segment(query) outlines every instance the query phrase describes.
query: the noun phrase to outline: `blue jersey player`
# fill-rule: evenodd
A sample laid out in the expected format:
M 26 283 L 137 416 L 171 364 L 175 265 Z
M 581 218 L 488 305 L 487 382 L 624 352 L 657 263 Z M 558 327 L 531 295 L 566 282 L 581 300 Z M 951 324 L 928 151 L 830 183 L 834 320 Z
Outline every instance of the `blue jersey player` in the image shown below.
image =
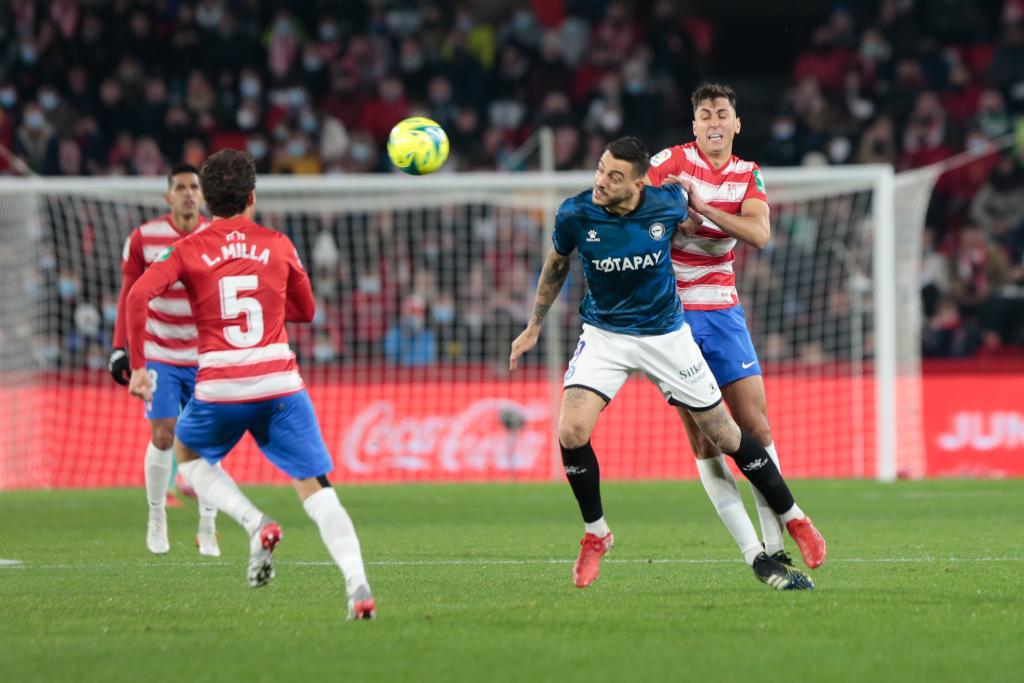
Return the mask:
M 644 187 L 650 156 L 639 139 L 628 136 L 609 143 L 599 161 L 592 189 L 565 200 L 557 212 L 553 252 L 547 257 L 538 284 L 533 315 L 526 329 L 511 343 L 510 370 L 516 370 L 519 358 L 537 344 L 544 318 L 567 277 L 572 251 L 578 252 L 589 287 L 580 309 L 584 330 L 565 374 L 558 432 L 564 468 L 586 526 L 573 573 L 574 584 L 583 589 L 598 577 L 600 558 L 613 546 L 613 536 L 602 512 L 598 461 L 589 439 L 600 414 L 633 371 L 643 371 L 659 388 L 671 404 L 685 408 L 708 439 L 731 457 L 784 519 L 805 517 L 764 447 L 737 426 L 722 403 L 721 391 L 684 321 L 669 254 L 671 240 L 678 227 L 701 217 L 689 213 L 685 191 L 676 186 Z M 811 588 L 809 578 L 761 553 L 752 566 L 760 579 L 777 589 Z M 824 554 L 824 541 L 815 529 L 816 540 Z

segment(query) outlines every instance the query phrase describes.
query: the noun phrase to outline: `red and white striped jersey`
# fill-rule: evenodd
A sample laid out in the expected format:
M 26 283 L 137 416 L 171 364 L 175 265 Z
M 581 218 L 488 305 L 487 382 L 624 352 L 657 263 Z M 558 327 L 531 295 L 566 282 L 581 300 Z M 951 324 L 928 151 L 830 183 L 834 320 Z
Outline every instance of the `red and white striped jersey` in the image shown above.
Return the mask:
M 144 350 L 146 359 L 179 366 L 196 366 L 198 357 L 197 331 L 184 287 L 181 283 L 176 283 L 162 296 L 150 302 L 149 318 L 145 330 Z M 134 229 L 124 244 L 122 266 L 122 282 L 113 337 L 113 348 L 122 348 L 126 346 L 127 329 L 125 304 L 129 290 L 150 264 L 173 243 L 188 234 L 179 230 L 174 224 L 171 215 L 167 214 L 144 223 Z M 201 230 L 209 221 L 201 216 L 200 221 L 193 232 Z
M 147 327 L 152 311 L 150 302 L 162 297 L 180 280 L 184 285 L 198 331 L 198 369 L 194 398 L 210 402 L 250 402 L 285 396 L 305 389 L 295 358 L 289 346 L 284 322 L 311 322 L 315 307 L 310 281 L 299 260 L 295 247 L 286 235 L 256 224 L 242 215 L 228 219 L 216 219 L 203 230 L 178 241 L 140 277 L 127 298 L 127 315 L 132 369 L 142 367 L 145 359 L 143 345 L 135 339 Z
M 693 238 L 677 237 L 672 246 L 671 255 L 677 280 L 677 288 L 684 308 L 692 310 L 711 310 L 728 308 L 738 304 L 733 265 L 736 240 L 705 217 L 703 225 Z M 743 201 L 749 199 L 768 201 L 759 167 L 756 163 L 743 160 L 734 155 L 721 167 L 716 169 L 694 142 L 663 149 L 652 157 L 648 178 L 653 185 L 659 186 L 670 173 L 693 182 L 696 191 L 703 200 L 718 209 L 739 215 Z

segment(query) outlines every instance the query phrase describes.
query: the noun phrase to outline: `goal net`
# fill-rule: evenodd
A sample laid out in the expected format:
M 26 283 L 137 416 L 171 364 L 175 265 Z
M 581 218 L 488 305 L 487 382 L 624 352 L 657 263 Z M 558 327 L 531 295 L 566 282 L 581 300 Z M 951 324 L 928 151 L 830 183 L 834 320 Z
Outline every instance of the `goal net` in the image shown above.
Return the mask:
M 576 263 L 539 343 L 511 376 L 507 370 L 508 347 L 530 316 L 537 275 L 549 247 L 554 212 L 561 199 L 590 186 L 590 173 L 466 174 L 413 178 L 392 176 L 264 177 L 258 180 L 258 221 L 289 234 L 309 271 L 318 305 L 312 325 L 289 325 L 289 333 L 341 482 L 545 480 L 562 476 L 555 434 L 561 377 L 581 329 L 577 308 L 586 284 Z M 887 167 L 814 169 L 765 169 L 764 176 L 772 203 L 773 242 L 760 252 L 742 247 L 737 254 L 738 289 L 765 372 L 770 418 L 784 473 L 797 477 L 881 477 L 920 474 L 919 319 L 916 271 L 923 215 L 933 180 L 924 176 L 898 182 Z M 163 179 L 33 179 L 0 179 L 0 392 L 0 488 L 131 485 L 142 483 L 142 460 L 149 434 L 141 405 L 105 371 L 116 310 L 123 242 L 133 227 L 165 212 Z M 601 417 L 594 438 L 605 478 L 683 478 L 697 475 L 681 422 L 653 385 L 634 376 Z M 283 482 L 247 436 L 224 464 L 242 482 Z

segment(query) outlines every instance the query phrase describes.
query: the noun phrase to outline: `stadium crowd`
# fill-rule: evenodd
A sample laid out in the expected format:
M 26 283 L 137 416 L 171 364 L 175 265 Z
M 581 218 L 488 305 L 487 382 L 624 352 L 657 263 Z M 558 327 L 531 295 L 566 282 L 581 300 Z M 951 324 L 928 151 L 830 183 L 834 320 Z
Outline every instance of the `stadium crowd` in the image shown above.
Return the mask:
M 491 2 L 289 2 L 261 0 L 11 0 L 0 7 L 0 147 L 0 173 L 159 175 L 179 159 L 196 164 L 223 146 L 249 149 L 262 173 L 348 173 L 388 171 L 383 143 L 392 124 L 407 115 L 427 114 L 447 128 L 453 148 L 446 170 L 528 169 L 535 160 L 514 153 L 540 125 L 553 127 L 558 169 L 591 169 L 605 142 L 623 134 L 641 134 L 653 149 L 690 139 L 688 93 L 701 79 L 718 76 L 713 59 L 729 28 L 698 13 L 701 3 L 560 0 Z M 1024 1 L 880 0 L 869 11 L 839 6 L 822 16 L 770 110 L 745 109 L 740 88 L 740 115 L 770 121 L 762 137 L 753 131 L 737 140 L 740 154 L 765 166 L 886 162 L 907 170 L 959 155 L 960 164 L 940 179 L 929 210 L 921 286 L 925 313 L 924 352 L 936 356 L 1024 354 Z M 541 260 L 536 216 L 498 212 L 475 222 L 457 214 L 439 216 L 429 234 L 394 237 L 393 216 L 366 216 L 382 236 L 358 250 L 355 221 L 339 218 L 331 225 L 288 227 L 293 234 L 308 231 L 307 250 L 324 304 L 313 327 L 297 339 L 306 359 L 325 362 L 378 355 L 402 366 L 498 357 L 529 315 L 531 286 Z M 42 335 L 36 348 L 42 364 L 51 365 L 70 354 L 100 366 L 109 332 L 119 250 L 88 267 L 108 269 L 109 277 L 82 272 L 89 260 L 63 258 L 59 233 L 44 247 L 38 270 L 25 279 L 32 296 L 63 301 L 58 326 Z M 828 302 L 819 313 L 768 298 L 747 311 L 765 359 L 833 359 L 848 344 L 851 292 L 822 290 L 819 282 L 803 298 Z M 774 213 L 777 248 L 765 256 L 748 256 L 739 272 L 741 298 L 783 276 L 772 268 L 800 246 L 788 230 L 797 221 L 783 209 Z M 783 331 L 821 324 L 835 329 L 836 349 L 802 345 Z M 852 222 L 864 209 L 837 199 L 826 212 Z

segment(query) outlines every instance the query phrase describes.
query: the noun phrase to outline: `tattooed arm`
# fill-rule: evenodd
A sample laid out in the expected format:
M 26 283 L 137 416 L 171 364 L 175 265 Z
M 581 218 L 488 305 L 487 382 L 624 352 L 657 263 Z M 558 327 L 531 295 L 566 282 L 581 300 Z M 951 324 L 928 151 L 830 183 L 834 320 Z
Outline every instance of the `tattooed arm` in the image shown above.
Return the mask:
M 541 272 L 535 297 L 534 310 L 526 329 L 513 341 L 508 368 L 512 371 L 517 368 L 519 358 L 536 345 L 541 329 L 544 318 L 557 297 L 567 277 L 570 266 L 570 257 L 566 255 L 561 255 L 556 251 L 552 251 L 548 257 Z

